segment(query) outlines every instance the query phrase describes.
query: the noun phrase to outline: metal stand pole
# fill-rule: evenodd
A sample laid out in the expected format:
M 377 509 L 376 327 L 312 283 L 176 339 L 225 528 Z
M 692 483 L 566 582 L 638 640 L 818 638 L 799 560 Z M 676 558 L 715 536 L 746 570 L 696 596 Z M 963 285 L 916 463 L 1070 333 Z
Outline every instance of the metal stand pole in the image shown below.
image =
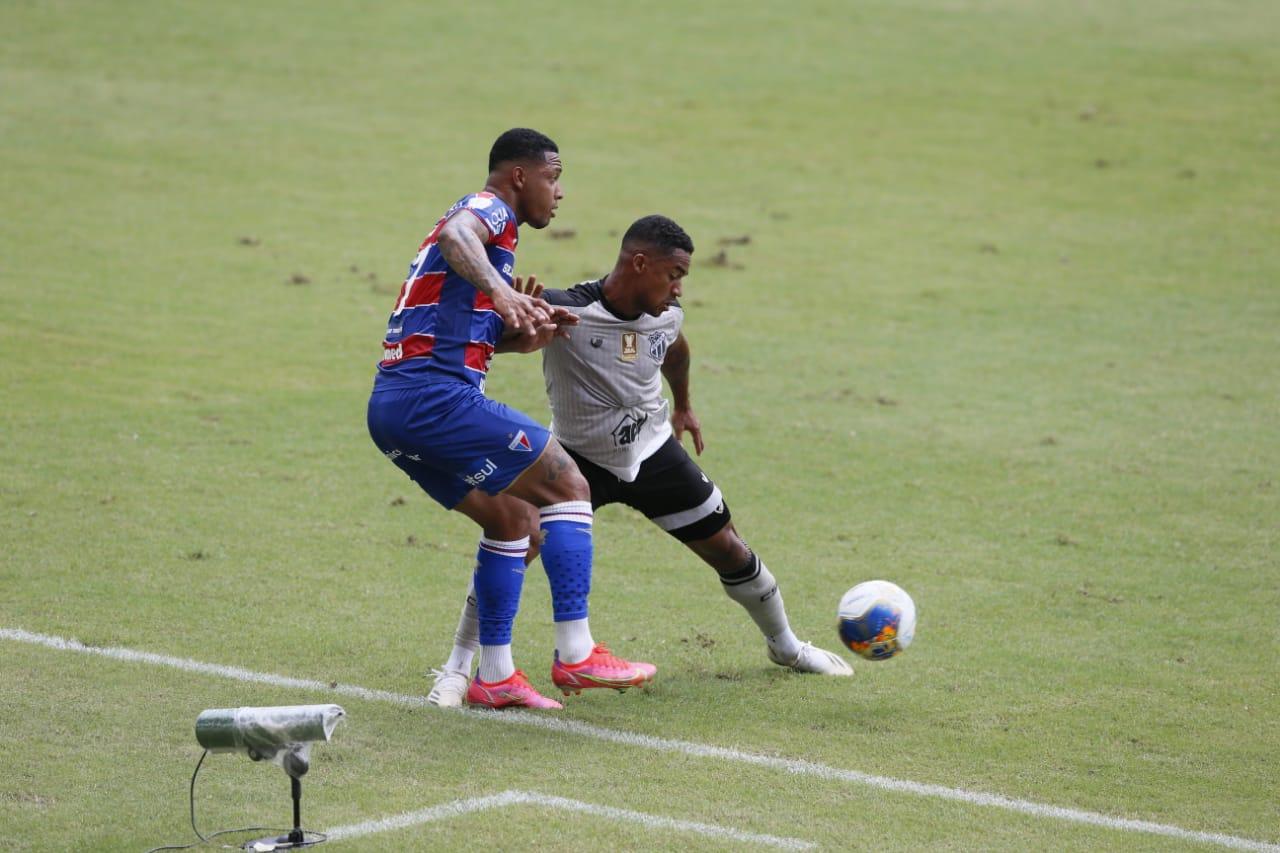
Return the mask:
M 295 844 L 301 843 L 304 839 L 304 834 L 301 828 L 300 814 L 301 790 L 301 784 L 298 778 L 290 776 L 291 782 L 291 792 L 293 803 L 293 828 L 288 837 L 289 842 Z

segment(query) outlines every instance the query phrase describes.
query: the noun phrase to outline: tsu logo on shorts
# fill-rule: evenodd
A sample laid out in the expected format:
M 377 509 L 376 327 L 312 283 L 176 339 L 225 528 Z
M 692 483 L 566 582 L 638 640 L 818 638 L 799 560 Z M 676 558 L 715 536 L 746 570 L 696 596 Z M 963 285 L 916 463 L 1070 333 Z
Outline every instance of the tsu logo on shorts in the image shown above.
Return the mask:
M 462 478 L 469 485 L 474 487 L 478 486 L 491 476 L 497 471 L 497 465 L 491 460 L 486 458 L 482 467 L 478 470 Z

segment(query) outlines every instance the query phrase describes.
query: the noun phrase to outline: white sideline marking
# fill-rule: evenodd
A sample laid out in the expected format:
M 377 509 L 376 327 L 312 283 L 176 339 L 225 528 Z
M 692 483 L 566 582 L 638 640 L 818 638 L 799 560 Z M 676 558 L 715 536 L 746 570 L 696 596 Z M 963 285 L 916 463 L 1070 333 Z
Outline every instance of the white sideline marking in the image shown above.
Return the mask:
M 878 776 L 801 760 L 773 757 L 733 749 L 620 731 L 530 712 L 461 709 L 451 712 L 507 724 L 522 725 L 648 749 L 759 766 L 836 781 L 844 781 L 876 788 L 952 800 L 1118 830 L 1139 832 L 1260 853 L 1280 853 L 1280 845 L 1226 834 L 1190 830 L 1169 824 L 1114 817 L 1103 814 L 980 792 Z M 141 662 L 244 681 L 336 694 L 414 708 L 428 707 L 425 698 L 341 684 L 331 688 L 326 682 L 295 678 L 116 647 L 91 647 L 77 641 L 15 629 L 0 628 L 0 638 L 58 649 L 85 653 L 126 661 Z
M 386 818 L 324 830 L 330 840 L 345 839 L 405 828 L 473 812 L 515 805 L 535 805 L 584 813 L 613 820 L 635 822 L 652 829 L 665 829 L 689 832 L 741 842 L 760 844 L 784 849 L 805 850 L 817 847 L 814 843 L 798 839 L 745 832 L 715 825 L 669 818 L 532 792 L 510 790 L 496 795 L 456 801 Z

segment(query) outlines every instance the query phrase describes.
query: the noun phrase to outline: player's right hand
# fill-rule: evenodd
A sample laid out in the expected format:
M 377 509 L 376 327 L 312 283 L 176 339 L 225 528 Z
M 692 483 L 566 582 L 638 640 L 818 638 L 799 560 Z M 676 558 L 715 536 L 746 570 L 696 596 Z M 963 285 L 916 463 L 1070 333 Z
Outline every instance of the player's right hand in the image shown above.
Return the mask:
M 673 409 L 670 420 L 674 435 L 677 441 L 682 441 L 684 432 L 688 431 L 693 440 L 696 454 L 700 456 L 704 449 L 704 445 L 701 432 L 700 422 L 691 409 Z
M 503 320 L 506 328 L 519 333 L 534 333 L 539 327 L 551 323 L 551 314 L 546 308 L 546 303 L 540 299 L 521 292 L 513 287 L 505 286 L 494 290 L 491 297 L 496 311 Z

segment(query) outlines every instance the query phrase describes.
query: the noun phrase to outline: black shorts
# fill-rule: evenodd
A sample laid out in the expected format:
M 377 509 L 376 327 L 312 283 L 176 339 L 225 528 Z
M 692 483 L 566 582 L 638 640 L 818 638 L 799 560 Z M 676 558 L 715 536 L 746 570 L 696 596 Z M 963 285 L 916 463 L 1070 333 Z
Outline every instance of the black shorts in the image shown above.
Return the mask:
M 653 454 L 643 462 L 634 481 L 626 482 L 566 447 L 590 486 L 593 509 L 612 503 L 622 503 L 639 511 L 661 528 L 683 543 L 709 538 L 725 527 L 731 520 L 730 512 L 719 490 L 702 471 L 673 435 Z

